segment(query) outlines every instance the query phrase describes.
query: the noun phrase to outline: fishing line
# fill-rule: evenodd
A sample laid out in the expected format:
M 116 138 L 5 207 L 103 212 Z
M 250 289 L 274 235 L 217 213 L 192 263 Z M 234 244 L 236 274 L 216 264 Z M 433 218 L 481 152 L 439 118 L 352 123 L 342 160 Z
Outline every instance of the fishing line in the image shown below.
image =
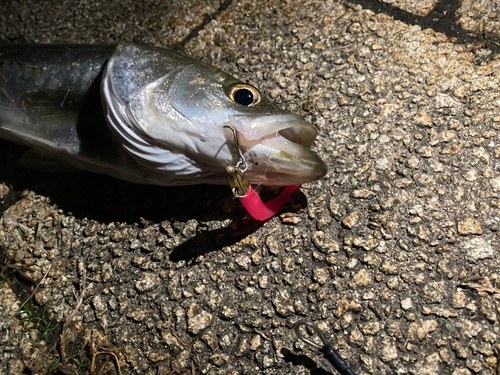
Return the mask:
M 239 141 L 237 132 L 236 128 L 226 125 L 222 127 L 230 129 L 233 133 L 235 143 L 239 156 L 240 160 L 237 162 L 236 166 L 243 174 L 247 171 L 249 166 L 241 150 L 241 146 Z M 244 166 L 242 169 L 242 165 Z

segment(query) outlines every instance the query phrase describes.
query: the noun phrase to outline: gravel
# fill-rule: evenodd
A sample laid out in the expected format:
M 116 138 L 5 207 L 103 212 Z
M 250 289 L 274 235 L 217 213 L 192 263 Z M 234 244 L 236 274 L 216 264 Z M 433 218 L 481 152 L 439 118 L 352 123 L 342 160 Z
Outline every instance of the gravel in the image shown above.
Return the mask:
M 339 1 L 277 1 L 214 3 L 113 2 L 105 5 L 90 0 L 37 3 L 9 3 L 0 18 L 0 41 L 112 43 L 123 40 L 163 46 L 177 43 L 186 52 L 256 85 L 280 105 L 318 125 L 319 135 L 314 147 L 330 168 L 326 177 L 295 192 L 282 214 L 262 224 L 248 218 L 227 187 L 207 186 L 168 188 L 137 186 L 103 176 L 80 173 L 46 173 L 24 169 L 15 163 L 25 149 L 0 141 L 0 251 L 17 271 L 0 287 L 0 373 L 20 374 L 27 368 L 33 373 L 47 370 L 61 327 L 77 303 L 86 276 L 86 292 L 67 341 L 66 353 L 89 363 L 93 352 L 108 351 L 116 355 L 96 355 L 96 373 L 102 364 L 113 374 L 112 358 L 116 358 L 123 374 L 158 374 L 190 372 L 210 374 L 321 374 L 335 371 L 320 353 L 298 341 L 291 326 L 301 318 L 315 322 L 357 374 L 496 374 L 499 339 L 499 314 L 500 152 L 500 56 L 451 41 L 444 35 Z M 18 319 L 18 309 L 33 292 L 32 300 L 58 328 L 44 337 L 35 323 Z M 192 29 L 202 25 L 198 35 L 187 37 Z

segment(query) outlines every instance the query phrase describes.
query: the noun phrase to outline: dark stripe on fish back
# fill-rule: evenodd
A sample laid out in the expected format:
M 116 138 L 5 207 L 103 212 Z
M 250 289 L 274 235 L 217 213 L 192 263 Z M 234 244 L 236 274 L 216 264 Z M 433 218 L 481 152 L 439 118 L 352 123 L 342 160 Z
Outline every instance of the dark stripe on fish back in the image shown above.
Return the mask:
M 32 135 L 33 139 L 26 137 L 15 139 L 15 134 L 11 139 L 27 145 L 37 145 L 36 140 L 46 140 L 56 144 L 67 150 L 78 150 L 78 154 L 86 158 L 102 157 L 104 153 L 117 153 L 104 117 L 100 92 L 100 82 L 104 66 L 115 50 L 116 46 L 70 45 L 8 45 L 0 47 L 0 127 Z

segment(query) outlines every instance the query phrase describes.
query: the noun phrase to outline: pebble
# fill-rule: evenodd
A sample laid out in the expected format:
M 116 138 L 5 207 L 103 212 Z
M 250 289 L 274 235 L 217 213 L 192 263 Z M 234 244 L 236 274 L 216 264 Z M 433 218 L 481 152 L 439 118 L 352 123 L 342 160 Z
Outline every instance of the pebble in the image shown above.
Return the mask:
M 461 242 L 461 246 L 466 254 L 466 259 L 470 262 L 476 263 L 481 260 L 493 258 L 495 254 L 494 250 L 490 243 L 483 238 L 478 237 L 476 238 L 472 238 L 468 240 Z
M 467 218 L 467 219 L 458 222 L 457 226 L 458 228 L 458 234 L 464 236 L 472 234 L 476 234 L 478 235 L 483 233 L 480 223 L 476 220 L 471 218 Z
M 417 338 L 420 340 L 422 340 L 436 329 L 438 325 L 437 321 L 433 320 L 425 320 L 421 321 L 412 323 L 411 324 L 408 331 L 410 335 L 413 339 Z
M 413 308 L 413 303 L 411 299 L 412 298 L 407 298 L 401 301 L 401 308 L 405 309 L 403 310 L 408 310 Z
M 384 362 L 389 362 L 394 361 L 397 357 L 398 359 L 398 350 L 395 343 L 393 339 L 389 337 L 387 337 L 382 341 L 382 345 L 379 352 L 379 358 Z
M 144 275 L 142 279 L 136 282 L 135 285 L 136 289 L 142 293 L 150 291 L 158 287 L 159 286 L 161 281 L 159 276 L 151 273 L 147 273 L 149 274 Z
M 137 322 L 141 322 L 147 318 L 150 313 L 148 310 L 141 308 L 139 308 L 127 314 L 127 316 Z
M 212 320 L 213 315 L 202 309 L 196 304 L 191 304 L 186 314 L 187 315 L 188 331 L 193 334 L 198 334 L 209 326 Z
M 278 315 L 285 317 L 292 315 L 295 311 L 294 306 L 289 294 L 287 290 L 278 290 L 274 295 L 272 302 Z
M 328 270 L 324 268 L 314 269 L 312 280 L 316 282 L 320 285 L 324 285 L 329 278 L 330 276 L 330 274 Z
M 352 277 L 352 282 L 348 285 L 353 288 L 364 287 L 371 285 L 372 281 L 372 278 L 368 271 L 364 269 L 362 269 Z
M 343 219 L 342 223 L 346 228 L 351 229 L 358 224 L 359 220 L 359 214 L 356 212 L 354 212 L 350 214 L 345 218 Z

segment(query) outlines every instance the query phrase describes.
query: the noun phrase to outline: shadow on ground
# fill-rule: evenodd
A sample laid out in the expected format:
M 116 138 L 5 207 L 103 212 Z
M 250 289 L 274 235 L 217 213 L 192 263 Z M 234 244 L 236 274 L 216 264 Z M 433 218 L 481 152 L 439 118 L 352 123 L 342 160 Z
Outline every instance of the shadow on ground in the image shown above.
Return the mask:
M 312 359 L 305 355 L 298 355 L 293 353 L 286 348 L 282 348 L 281 353 L 284 357 L 285 361 L 290 363 L 296 366 L 301 365 L 305 367 L 309 370 L 311 375 L 332 375 L 335 373 L 330 372 L 318 367 L 316 363 Z
M 398 20 L 410 25 L 417 25 L 424 29 L 431 28 L 435 31 L 445 34 L 449 38 L 456 38 L 456 43 L 465 44 L 471 44 L 474 46 L 481 46 L 481 48 L 487 48 L 496 53 L 500 53 L 500 46 L 494 42 L 499 41 L 484 33 L 473 33 L 465 30 L 457 24 L 458 19 L 455 15 L 457 11 L 461 6 L 461 2 L 454 0 L 440 0 L 429 14 L 424 17 L 415 15 L 390 5 L 374 0 L 350 0 L 352 3 L 360 5 L 365 9 L 369 9 L 376 13 L 384 13 Z
M 164 187 L 133 184 L 103 175 L 84 172 L 71 172 L 49 173 L 30 170 L 17 165 L 16 161 L 27 148 L 0 141 L 0 158 L 3 162 L 0 166 L 0 180 L 10 186 L 12 190 L 8 197 L 4 197 L 0 210 L 0 214 L 19 199 L 23 190 L 28 189 L 47 198 L 60 209 L 78 219 L 85 218 L 103 223 L 119 222 L 123 223 L 147 225 L 167 220 L 172 223 L 193 220 L 200 222 L 221 222 L 230 219 L 230 224 L 212 230 L 209 225 L 200 224 L 195 236 L 180 245 L 171 253 L 170 258 L 174 261 L 194 259 L 198 256 L 233 244 L 259 229 L 264 223 L 251 218 L 237 201 L 233 199 L 229 187 L 213 185 L 200 185 L 180 187 Z M 285 206 L 283 211 L 299 210 L 307 207 L 307 199 L 303 193 L 297 192 L 291 198 L 292 203 Z M 274 195 L 274 191 L 264 191 L 264 199 L 270 199 Z

